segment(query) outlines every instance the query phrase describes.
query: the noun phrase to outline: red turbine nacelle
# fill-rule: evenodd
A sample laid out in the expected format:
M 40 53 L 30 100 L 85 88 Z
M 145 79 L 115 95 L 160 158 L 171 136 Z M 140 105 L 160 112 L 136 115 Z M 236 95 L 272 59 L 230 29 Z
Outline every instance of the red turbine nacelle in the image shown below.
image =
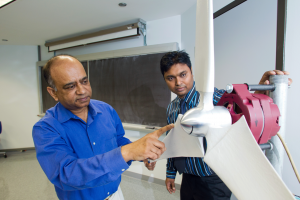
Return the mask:
M 256 141 L 260 144 L 267 143 L 270 138 L 276 135 L 280 128 L 278 123 L 280 114 L 279 110 L 277 106 L 269 96 L 261 94 L 254 94 L 249 92 L 247 84 L 233 84 L 233 91 L 230 93 L 225 92 L 221 98 L 217 105 L 221 105 L 227 107 L 231 115 L 232 119 L 232 124 L 239 120 L 242 115 L 244 115 L 249 126 Z

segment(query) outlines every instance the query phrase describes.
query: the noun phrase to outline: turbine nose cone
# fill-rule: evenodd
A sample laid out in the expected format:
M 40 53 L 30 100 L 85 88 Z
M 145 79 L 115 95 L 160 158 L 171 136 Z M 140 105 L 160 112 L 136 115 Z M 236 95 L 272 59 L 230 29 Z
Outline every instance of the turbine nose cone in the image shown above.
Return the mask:
M 203 118 L 200 110 L 196 109 L 191 109 L 182 117 L 181 121 L 181 125 L 185 132 L 186 132 L 190 135 L 192 135 L 198 137 L 204 137 L 206 134 L 208 130 L 208 127 L 204 120 L 201 120 Z M 204 124 L 203 122 L 204 121 Z
M 210 127 L 226 127 L 231 125 L 231 116 L 226 108 L 222 106 L 217 106 L 210 110 L 203 110 L 198 108 L 194 108 L 185 113 L 181 120 L 181 125 L 185 132 L 186 132 L 190 135 L 192 135 L 198 137 L 205 137 L 207 134 Z
M 195 125 L 195 123 L 192 119 L 185 115 L 184 115 L 181 120 L 181 124 L 182 126 L 193 127 L 191 126 Z
M 191 134 L 193 131 L 193 126 L 194 122 L 193 124 L 190 119 L 187 117 L 186 116 L 184 120 L 184 116 L 181 120 L 181 125 L 185 132 L 188 132 L 186 133 Z

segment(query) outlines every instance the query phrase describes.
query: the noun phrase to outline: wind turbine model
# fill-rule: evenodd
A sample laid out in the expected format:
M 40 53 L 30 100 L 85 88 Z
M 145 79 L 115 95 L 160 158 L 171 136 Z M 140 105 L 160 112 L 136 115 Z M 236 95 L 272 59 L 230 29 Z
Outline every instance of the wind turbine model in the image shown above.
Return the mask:
M 196 41 L 195 54 L 194 77 L 196 81 L 196 87 L 200 94 L 200 102 L 198 106 L 186 112 L 181 119 L 181 125 L 185 132 L 191 135 L 199 138 L 206 137 L 207 141 L 207 149 L 204 156 L 204 161 L 211 167 L 230 189 L 239 200 L 252 200 L 256 199 L 273 200 L 293 200 L 294 197 L 276 172 L 263 153 L 257 143 L 261 140 L 267 140 L 279 130 L 278 122 L 279 110 L 270 98 L 258 95 L 257 98 L 242 92 L 244 91 L 237 86 L 233 86 L 233 94 L 226 94 L 228 100 L 223 99 L 222 106 L 214 106 L 212 101 L 214 89 L 214 68 L 213 17 L 212 0 L 197 0 Z M 248 115 L 244 109 L 242 114 L 237 113 L 233 113 L 232 108 L 228 110 L 224 107 L 224 103 L 233 104 L 240 101 L 246 105 L 242 98 L 251 103 L 245 107 L 248 107 Z M 264 121 L 266 116 L 269 116 L 268 121 L 268 135 L 264 130 Z M 241 100 L 229 101 L 230 98 L 237 98 L 235 95 L 239 96 Z M 262 113 L 269 109 L 273 110 L 273 114 Z M 262 103 L 266 104 L 264 108 L 259 104 L 259 108 L 253 104 Z M 256 130 L 257 134 L 253 136 L 251 130 Z M 203 150 L 199 147 L 201 155 Z M 176 121 L 175 127 L 179 125 Z M 186 155 L 187 158 L 192 155 Z M 259 120 L 261 124 L 257 124 Z M 172 133 L 170 132 L 166 138 Z M 232 121 L 235 124 L 231 125 Z M 198 143 L 201 144 L 201 139 Z M 259 100 L 264 99 L 265 101 Z

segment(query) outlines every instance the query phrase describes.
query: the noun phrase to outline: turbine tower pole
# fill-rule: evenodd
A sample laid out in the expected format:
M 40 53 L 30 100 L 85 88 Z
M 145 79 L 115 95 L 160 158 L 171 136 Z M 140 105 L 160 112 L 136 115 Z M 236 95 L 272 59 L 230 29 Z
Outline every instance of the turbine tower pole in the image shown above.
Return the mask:
M 287 97 L 288 83 L 288 79 L 287 75 L 277 75 L 270 77 L 270 84 L 275 84 L 275 89 L 272 93 L 271 91 L 269 96 L 270 96 L 278 107 L 281 115 L 279 119 L 279 124 L 281 127 L 279 132 L 283 139 L 285 138 L 286 121 Z M 287 0 L 277 0 L 277 31 L 276 54 L 276 70 L 285 70 L 285 45 L 287 10 Z M 273 149 L 266 150 L 266 155 L 269 160 L 281 178 L 282 176 L 283 162 L 284 154 L 284 149 L 278 137 L 273 137 L 270 141 L 273 145 Z

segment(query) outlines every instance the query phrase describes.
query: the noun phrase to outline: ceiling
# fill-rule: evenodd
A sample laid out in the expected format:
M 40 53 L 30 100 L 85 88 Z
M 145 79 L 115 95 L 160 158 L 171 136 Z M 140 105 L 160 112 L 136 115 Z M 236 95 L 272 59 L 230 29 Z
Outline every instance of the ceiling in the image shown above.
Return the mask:
M 46 41 L 50 41 L 92 32 L 117 26 L 124 25 L 135 21 L 140 18 L 146 21 L 150 21 L 165 18 L 182 14 L 192 6 L 195 6 L 196 0 L 107 0 L 16 0 L 16 1 L 0 9 L 0 45 L 8 44 L 27 45 L 42 45 Z M 214 0 L 214 5 L 217 1 L 225 5 L 233 0 Z M 123 1 L 127 3 L 127 7 L 119 7 L 118 4 Z M 9 41 L 1 41 L 6 38 Z

